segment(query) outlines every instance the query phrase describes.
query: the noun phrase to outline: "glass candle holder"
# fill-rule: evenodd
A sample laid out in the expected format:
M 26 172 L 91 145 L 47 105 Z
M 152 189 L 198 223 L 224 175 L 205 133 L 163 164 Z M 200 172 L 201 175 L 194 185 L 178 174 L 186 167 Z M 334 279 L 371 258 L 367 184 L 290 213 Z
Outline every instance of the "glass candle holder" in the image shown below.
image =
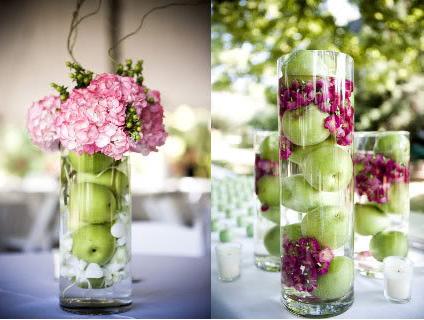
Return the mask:
M 353 304 L 353 286 L 354 272 L 353 249 L 353 172 L 352 149 L 354 120 L 353 73 L 353 60 L 348 55 L 338 52 L 311 50 L 300 50 L 278 59 L 278 90 L 279 112 L 281 210 L 281 262 L 282 304 L 292 313 L 307 317 L 324 317 L 337 315 L 347 310 Z
M 60 305 L 64 310 L 76 313 L 89 314 L 107 314 L 127 311 L 131 306 L 131 291 L 132 287 L 130 270 L 131 250 L 131 202 L 129 180 L 130 175 L 128 157 L 116 160 L 99 153 L 92 155 L 62 151 L 61 163 L 60 222 Z
M 404 257 L 390 256 L 383 259 L 384 267 L 383 266 L 384 274 L 384 294 L 387 300 L 397 303 L 406 303 L 410 301 L 411 297 L 411 290 L 413 274 L 413 265 L 412 261 Z
M 383 259 L 388 256 L 406 256 L 408 251 L 408 225 L 410 208 L 409 201 L 409 158 L 410 150 L 409 133 L 404 131 L 390 131 L 386 132 L 355 132 L 355 141 L 354 167 L 355 175 L 355 265 L 361 274 L 371 277 L 383 278 Z
M 255 265 L 262 270 L 276 272 L 280 271 L 280 210 L 278 166 L 279 166 L 279 139 L 278 132 L 264 131 L 256 131 L 254 138 L 255 164 L 254 168 L 255 174 L 255 188 L 256 212 L 254 226 L 254 253 Z
M 225 243 L 217 244 L 215 248 L 216 252 L 216 258 L 218 269 L 218 276 L 221 281 L 227 282 L 231 282 L 240 277 L 241 271 L 241 244 L 232 242 L 230 243 Z

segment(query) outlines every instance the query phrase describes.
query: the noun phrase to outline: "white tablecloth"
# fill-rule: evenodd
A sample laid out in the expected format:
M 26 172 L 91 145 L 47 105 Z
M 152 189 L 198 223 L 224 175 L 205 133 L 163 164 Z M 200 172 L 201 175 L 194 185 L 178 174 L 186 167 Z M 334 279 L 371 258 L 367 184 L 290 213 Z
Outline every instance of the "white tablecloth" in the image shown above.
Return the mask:
M 211 284 L 212 291 L 211 302 L 212 318 L 296 318 L 280 305 L 280 273 L 263 272 L 253 265 L 253 240 L 239 236 L 237 241 L 242 242 L 242 273 L 240 278 L 233 282 L 226 283 L 218 280 L 217 270 L 214 247 L 217 242 L 217 234 L 212 234 L 212 243 Z M 336 317 L 341 318 L 424 318 L 424 253 L 411 250 L 410 256 L 417 266 L 414 271 L 414 277 L 411 302 L 407 304 L 394 304 L 385 300 L 383 293 L 383 280 L 365 278 L 357 273 L 355 280 L 355 300 L 353 305 L 348 311 Z M 242 229 L 238 233 L 242 235 Z
M 132 265 L 134 277 L 142 280 L 141 282 L 133 284 L 133 305 L 131 310 L 124 313 L 107 316 L 111 318 L 210 318 L 210 297 L 209 258 L 172 257 L 139 255 L 133 255 Z M 0 254 L 0 318 L 79 318 L 83 316 L 65 312 L 60 309 L 58 298 L 58 282 L 53 280 L 53 264 L 52 255 L 47 253 L 40 254 Z M 97 318 L 105 318 L 104 315 Z

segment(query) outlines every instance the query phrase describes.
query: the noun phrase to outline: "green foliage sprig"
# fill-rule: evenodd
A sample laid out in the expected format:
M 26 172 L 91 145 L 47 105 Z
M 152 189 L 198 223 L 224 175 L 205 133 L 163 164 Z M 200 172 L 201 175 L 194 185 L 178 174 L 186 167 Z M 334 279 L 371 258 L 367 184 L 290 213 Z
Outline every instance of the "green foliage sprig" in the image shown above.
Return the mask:
M 118 64 L 118 66 L 116 72 L 118 75 L 125 76 L 134 77 L 139 85 L 143 85 L 144 78 L 142 74 L 143 68 L 143 60 L 138 60 L 133 67 L 133 62 L 131 59 L 127 59 L 124 64 Z
M 55 89 L 59 94 L 60 95 L 60 99 L 61 101 L 65 101 L 67 100 L 69 96 L 69 92 L 67 91 L 67 87 L 63 86 L 64 85 L 59 85 L 55 83 L 51 83 L 51 87 Z
M 66 62 L 66 66 L 71 69 L 70 77 L 72 80 L 76 82 L 76 88 L 82 88 L 87 87 L 90 83 L 93 77 L 93 72 L 85 69 L 78 63 L 74 62 L 68 62 L 70 61 Z
M 140 119 L 136 112 L 136 109 L 132 106 L 130 105 L 127 107 L 125 124 L 126 126 L 126 130 L 131 136 L 134 141 L 138 142 L 141 138 L 140 134 L 141 130 L 141 124 Z

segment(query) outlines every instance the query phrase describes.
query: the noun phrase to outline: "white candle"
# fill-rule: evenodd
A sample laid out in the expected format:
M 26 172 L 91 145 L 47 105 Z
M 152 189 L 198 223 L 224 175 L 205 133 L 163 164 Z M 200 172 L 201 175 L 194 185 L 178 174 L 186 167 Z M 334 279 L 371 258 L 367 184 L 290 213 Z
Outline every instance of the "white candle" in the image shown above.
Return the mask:
M 217 244 L 215 248 L 216 252 L 216 256 L 218 268 L 219 279 L 223 281 L 232 281 L 240 276 L 241 249 L 241 244 L 237 243 L 220 243 L 222 244 Z
M 413 274 L 413 263 L 409 259 L 402 257 L 392 256 L 384 259 L 384 293 L 386 298 L 391 301 L 398 302 L 409 302 L 411 295 L 411 286 Z

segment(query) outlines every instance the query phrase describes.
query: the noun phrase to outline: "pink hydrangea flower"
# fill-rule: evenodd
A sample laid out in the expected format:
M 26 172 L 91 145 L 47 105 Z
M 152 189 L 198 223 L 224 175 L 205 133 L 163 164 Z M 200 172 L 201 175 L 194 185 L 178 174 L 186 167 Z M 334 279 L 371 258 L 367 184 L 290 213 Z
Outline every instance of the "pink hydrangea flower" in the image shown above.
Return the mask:
M 59 135 L 55 123 L 58 112 L 60 108 L 60 100 L 59 96 L 52 96 L 47 96 L 40 100 L 32 104 L 28 111 L 27 120 L 27 126 L 32 142 L 43 150 L 50 151 L 58 150 L 59 146 Z
M 28 127 L 34 143 L 46 149 L 58 149 L 59 143 L 66 149 L 80 153 L 93 153 L 100 152 L 117 160 L 121 159 L 123 154 L 131 150 L 147 155 L 150 151 L 157 151 L 157 147 L 164 144 L 167 135 L 163 123 L 163 108 L 160 103 L 160 95 L 158 91 L 150 91 L 146 88 L 137 84 L 134 78 L 105 73 L 97 76 L 87 88 L 73 89 L 66 101 L 60 104 L 59 97 L 47 97 L 33 104 L 28 115 Z M 130 107 L 134 107 L 139 118 L 135 123 L 140 126 L 140 140 L 134 141 L 139 137 L 135 126 L 127 128 L 127 111 Z
M 136 105 L 137 114 L 139 114 L 140 118 L 142 131 L 141 132 L 141 140 L 131 144 L 131 150 L 146 155 L 153 151 L 157 151 L 157 147 L 158 147 L 164 144 L 167 136 L 163 123 L 164 113 L 160 100 L 160 92 L 153 90 L 148 92 L 147 98 L 152 100 L 152 103 L 145 106 Z

